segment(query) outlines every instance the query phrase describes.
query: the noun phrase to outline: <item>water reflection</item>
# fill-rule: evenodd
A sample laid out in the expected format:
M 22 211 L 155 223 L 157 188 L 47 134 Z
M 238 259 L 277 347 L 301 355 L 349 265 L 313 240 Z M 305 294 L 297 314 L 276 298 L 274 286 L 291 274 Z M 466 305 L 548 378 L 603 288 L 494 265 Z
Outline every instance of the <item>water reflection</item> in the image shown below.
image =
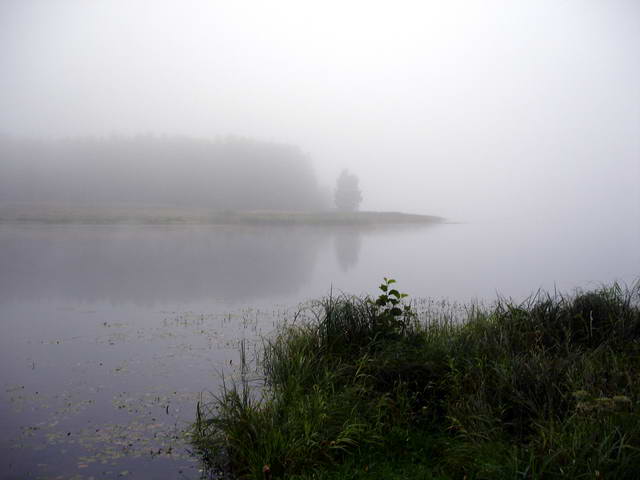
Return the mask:
M 357 265 L 362 242 L 362 235 L 360 231 L 353 229 L 348 229 L 344 230 L 335 231 L 334 242 L 336 257 L 342 271 L 345 272 Z
M 103 301 L 149 305 L 159 303 L 196 301 L 209 298 L 231 301 L 249 300 L 287 294 L 295 294 L 296 289 L 308 281 L 313 272 L 319 248 L 330 240 L 330 233 L 306 228 L 259 228 L 179 227 L 47 226 L 7 227 L 0 229 L 0 302 L 54 298 L 87 302 Z
M 538 288 L 570 290 L 578 286 L 588 286 L 588 282 L 633 281 L 637 279 L 638 253 L 637 247 L 638 227 L 606 228 L 599 224 L 565 224 L 541 226 L 523 221 L 517 224 L 471 224 L 376 228 L 167 226 L 0 225 L 0 303 L 28 302 L 46 299 L 88 303 L 134 304 L 141 306 L 230 302 L 256 306 L 283 303 L 292 304 L 323 295 L 332 286 L 351 293 L 369 292 L 383 276 L 391 275 L 402 281 L 402 288 L 413 296 L 449 297 L 465 302 L 473 298 L 493 299 L 497 293 L 522 298 Z

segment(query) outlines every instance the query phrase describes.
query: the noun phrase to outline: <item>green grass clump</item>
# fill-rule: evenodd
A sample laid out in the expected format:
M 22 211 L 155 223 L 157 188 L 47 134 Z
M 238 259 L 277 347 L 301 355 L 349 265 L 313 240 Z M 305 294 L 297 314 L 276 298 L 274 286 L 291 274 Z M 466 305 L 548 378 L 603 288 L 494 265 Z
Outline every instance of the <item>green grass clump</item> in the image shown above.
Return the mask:
M 538 294 L 521 305 L 500 299 L 492 308 L 469 307 L 462 322 L 431 312 L 418 314 L 393 286 L 394 281 L 385 279 L 378 299 L 345 296 L 323 300 L 308 321 L 282 327 L 276 337 L 266 342 L 258 363 L 263 380 L 259 394 L 244 382 L 226 389 L 211 403 L 198 406 L 198 418 L 194 428 L 194 442 L 209 467 L 220 468 L 239 478 L 282 478 L 354 479 L 367 477 L 392 478 L 610 478 L 631 479 L 640 477 L 640 285 L 625 290 L 617 285 L 571 296 Z

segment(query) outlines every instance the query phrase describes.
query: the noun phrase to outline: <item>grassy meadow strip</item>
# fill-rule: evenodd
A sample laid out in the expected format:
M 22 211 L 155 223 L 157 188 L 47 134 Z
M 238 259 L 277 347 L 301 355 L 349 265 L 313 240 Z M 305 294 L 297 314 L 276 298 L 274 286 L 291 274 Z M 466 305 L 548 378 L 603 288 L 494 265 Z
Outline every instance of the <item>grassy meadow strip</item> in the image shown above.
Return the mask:
M 276 337 L 266 340 L 257 367 L 263 381 L 256 393 L 246 380 L 226 387 L 212 402 L 198 405 L 198 417 L 193 429 L 194 443 L 209 468 L 235 478 L 355 479 L 360 478 L 490 479 L 585 478 L 636 479 L 640 471 L 640 283 L 628 289 L 615 285 L 570 296 L 539 293 L 520 305 L 501 299 L 492 308 L 469 307 L 462 322 L 444 314 L 419 315 L 389 279 L 384 279 L 378 299 L 345 296 L 321 300 L 308 321 L 281 327 Z
M 441 217 L 428 215 L 409 214 L 397 212 L 378 212 L 356 211 L 352 212 L 334 211 L 222 210 L 198 208 L 127 207 L 95 207 L 36 205 L 0 205 L 0 224 L 90 224 L 101 225 L 124 224 L 159 225 L 214 225 L 237 226 L 373 226 L 396 225 L 426 225 L 442 223 L 446 220 Z

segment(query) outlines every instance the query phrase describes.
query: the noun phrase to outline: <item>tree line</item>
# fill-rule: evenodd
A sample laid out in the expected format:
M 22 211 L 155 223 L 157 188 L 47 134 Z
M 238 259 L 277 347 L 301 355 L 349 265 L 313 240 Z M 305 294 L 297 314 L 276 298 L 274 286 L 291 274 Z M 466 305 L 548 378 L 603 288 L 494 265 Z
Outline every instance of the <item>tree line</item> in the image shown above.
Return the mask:
M 137 136 L 139 137 L 83 138 L 60 140 L 30 140 L 0 139 L 0 202 L 56 202 L 91 205 L 114 204 L 163 205 L 225 209 L 283 209 L 304 210 L 329 208 L 329 195 L 320 189 L 310 160 L 299 148 L 293 146 L 232 137 L 214 141 L 177 137 Z

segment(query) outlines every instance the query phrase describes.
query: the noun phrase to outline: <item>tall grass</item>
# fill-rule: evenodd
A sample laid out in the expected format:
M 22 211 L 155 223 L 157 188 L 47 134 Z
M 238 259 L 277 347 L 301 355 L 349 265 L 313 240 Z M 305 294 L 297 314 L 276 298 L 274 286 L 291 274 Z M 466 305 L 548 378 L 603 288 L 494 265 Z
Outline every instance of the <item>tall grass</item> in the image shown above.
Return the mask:
M 309 321 L 282 327 L 276 337 L 266 341 L 258 365 L 264 381 L 257 399 L 246 382 L 226 387 L 214 401 L 198 408 L 198 418 L 194 428 L 194 441 L 207 465 L 223 469 L 237 478 L 356 478 L 373 475 L 386 478 L 636 478 L 640 477 L 640 284 L 627 289 L 616 285 L 570 296 L 539 293 L 520 305 L 501 299 L 492 308 L 470 307 L 463 322 L 402 306 L 402 296 L 387 283 L 378 299 L 344 297 L 323 299 Z

